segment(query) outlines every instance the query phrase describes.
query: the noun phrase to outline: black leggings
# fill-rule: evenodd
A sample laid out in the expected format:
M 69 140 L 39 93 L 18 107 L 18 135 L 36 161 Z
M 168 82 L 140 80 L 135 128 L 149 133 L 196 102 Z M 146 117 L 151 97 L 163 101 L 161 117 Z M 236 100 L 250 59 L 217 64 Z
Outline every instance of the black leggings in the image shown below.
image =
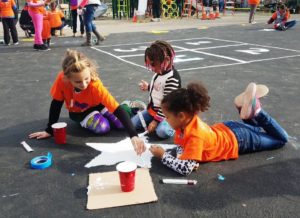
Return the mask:
M 4 40 L 5 44 L 9 44 L 10 42 L 10 33 L 11 35 L 13 42 L 14 43 L 18 42 L 18 35 L 16 27 L 16 23 L 14 18 L 2 18 L 2 22 L 4 35 Z
M 72 18 L 72 23 L 73 33 L 76 33 L 77 31 L 77 18 L 78 12 L 77 14 L 77 9 L 73 10 L 71 10 Z M 79 15 L 80 25 L 80 30 L 81 34 L 84 34 L 84 24 L 83 20 L 82 15 Z

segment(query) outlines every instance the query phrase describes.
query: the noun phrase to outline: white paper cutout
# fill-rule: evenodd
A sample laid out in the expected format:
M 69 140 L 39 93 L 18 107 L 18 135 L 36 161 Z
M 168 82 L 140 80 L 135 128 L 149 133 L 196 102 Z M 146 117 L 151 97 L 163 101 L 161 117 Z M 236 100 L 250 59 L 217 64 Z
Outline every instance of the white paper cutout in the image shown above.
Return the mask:
M 151 160 L 153 156 L 149 149 L 152 144 L 145 143 L 147 149 L 141 156 L 137 156 L 132 146 L 130 138 L 125 139 L 120 141 L 116 143 L 85 143 L 96 150 L 101 151 L 101 153 L 84 166 L 87 168 L 103 165 L 107 166 L 114 165 L 120 162 L 125 161 L 131 161 L 135 163 L 140 167 L 151 168 Z M 157 144 L 166 150 L 176 147 L 176 145 L 172 144 Z

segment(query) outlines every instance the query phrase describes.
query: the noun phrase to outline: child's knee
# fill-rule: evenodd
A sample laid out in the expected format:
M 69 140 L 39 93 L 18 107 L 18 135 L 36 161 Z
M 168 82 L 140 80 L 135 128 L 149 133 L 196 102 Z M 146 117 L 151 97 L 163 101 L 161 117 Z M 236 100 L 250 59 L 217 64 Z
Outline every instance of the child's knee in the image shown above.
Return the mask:
M 166 121 L 162 121 L 158 126 L 156 129 L 156 133 L 159 138 L 165 139 L 169 138 L 173 136 L 175 132 Z

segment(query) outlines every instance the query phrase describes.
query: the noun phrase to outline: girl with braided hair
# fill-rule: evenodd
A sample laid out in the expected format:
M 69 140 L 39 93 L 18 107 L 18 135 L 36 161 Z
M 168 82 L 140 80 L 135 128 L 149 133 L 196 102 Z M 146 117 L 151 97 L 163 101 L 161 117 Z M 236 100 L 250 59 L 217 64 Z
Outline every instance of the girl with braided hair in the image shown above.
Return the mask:
M 95 64 L 83 54 L 75 50 L 67 50 L 62 65 L 63 71 L 59 73 L 50 91 L 52 98 L 49 115 L 49 120 L 47 128 L 43 131 L 33 133 L 29 135 L 29 138 L 34 138 L 41 139 L 49 137 L 54 134 L 51 125 L 58 121 L 63 102 L 69 112 L 69 117 L 84 128 L 89 130 L 94 133 L 101 135 L 109 132 L 111 126 L 120 129 L 125 128 L 130 137 L 135 150 L 139 155 L 145 151 L 145 146 L 143 140 L 137 137 L 137 133 L 127 113 L 119 104 L 102 83 L 98 75 Z
M 238 158 L 239 154 L 249 153 L 253 152 L 280 148 L 286 144 L 288 140 L 288 136 L 285 130 L 265 111 L 261 107 L 259 98 L 267 93 L 262 94 L 263 87 L 267 90 L 266 86 L 253 83 L 249 84 L 244 92 L 239 95 L 235 100 L 235 106 L 239 109 L 241 119 L 245 122 L 229 121 L 215 124 L 211 126 L 202 121 L 198 114 L 208 110 L 210 98 L 207 89 L 200 83 L 190 83 L 187 87 L 176 90 L 165 96 L 161 102 L 162 110 L 165 115 L 168 122 L 176 130 L 174 142 L 177 146 L 176 151 L 177 155 L 176 158 L 159 146 L 153 144 L 149 149 L 155 157 L 160 158 L 163 164 L 177 172 L 183 175 L 189 175 L 193 170 L 198 168 L 200 162 L 213 162 Z
M 143 127 L 143 120 L 141 120 L 141 116 L 139 114 L 135 115 L 132 119 L 133 124 L 137 130 L 141 130 L 143 128 L 147 128 L 148 133 L 156 132 L 157 136 L 161 138 L 168 138 L 174 135 L 174 131 L 166 121 L 161 109 L 161 101 L 163 97 L 172 91 L 177 89 L 181 87 L 181 79 L 179 74 L 174 67 L 174 62 L 175 54 L 174 50 L 170 44 L 164 41 L 160 41 L 158 40 L 151 44 L 145 51 L 145 64 L 148 69 L 154 73 L 150 84 L 143 80 L 139 84 L 140 90 L 149 92 L 149 102 L 147 108 L 141 112 L 142 118 L 146 122 L 147 127 Z

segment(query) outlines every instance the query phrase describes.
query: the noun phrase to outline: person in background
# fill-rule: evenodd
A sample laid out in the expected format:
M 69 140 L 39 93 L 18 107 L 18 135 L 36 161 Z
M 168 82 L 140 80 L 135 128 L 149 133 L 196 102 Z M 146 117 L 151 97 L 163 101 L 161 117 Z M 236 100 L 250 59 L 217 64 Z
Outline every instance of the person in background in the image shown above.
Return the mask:
M 251 24 L 255 24 L 256 22 L 254 21 L 254 17 L 258 4 L 259 6 L 260 0 L 248 0 L 248 4 L 250 8 L 249 19 L 249 23 Z
M 50 48 L 51 34 L 50 17 L 50 12 L 45 9 L 44 8 L 43 17 L 43 22 L 42 39 L 44 44 L 47 45 L 48 48 Z
M 84 9 L 83 14 L 86 32 L 86 42 L 83 43 L 82 46 L 92 46 L 92 32 L 94 33 L 97 39 L 96 43 L 94 44 L 98 45 L 105 39 L 97 30 L 95 25 L 93 22 L 94 18 L 94 14 L 97 7 L 101 4 L 100 1 L 101 0 L 84 0 L 80 3 L 79 8 L 80 9 Z
M 24 31 L 26 36 L 27 37 L 31 37 L 34 33 L 34 26 L 31 18 L 28 11 L 28 5 L 26 2 L 21 12 L 20 19 L 19 18 L 20 26 Z
M 50 19 L 51 35 L 53 36 L 57 36 L 56 31 L 60 30 L 60 36 L 64 35 L 63 34 L 63 29 L 65 21 L 65 17 L 63 12 L 59 9 L 58 10 L 56 2 L 51 2 L 50 5 L 49 17 Z
M 153 18 L 150 20 L 153 22 L 160 22 L 161 8 L 161 4 L 160 0 L 152 0 L 152 10 Z
M 14 0 L 0 0 L 0 16 L 2 20 L 3 30 L 4 37 L 4 41 L 5 45 L 9 46 L 10 44 L 10 40 L 12 37 L 13 45 L 19 45 L 18 34 L 16 27 L 16 21 L 18 18 L 18 12 L 16 4 Z M 10 36 L 11 33 L 11 38 Z
M 277 11 L 273 13 L 271 17 L 268 21 L 267 23 L 270 24 L 274 23 L 274 29 L 281 31 L 284 31 L 296 25 L 296 20 L 294 20 L 288 21 L 288 20 L 290 17 L 290 13 L 286 6 L 282 3 L 279 3 L 277 7 Z
M 44 1 L 34 0 L 27 0 L 28 8 L 29 15 L 31 16 L 35 31 L 34 40 L 34 45 L 33 47 L 35 50 L 46 51 L 50 49 L 43 43 L 42 37 L 43 19 L 43 11 L 45 3 L 48 3 L 48 0 Z
M 77 19 L 78 15 L 79 15 L 80 27 L 80 28 L 81 37 L 83 37 L 84 31 L 84 24 L 83 19 L 81 14 L 79 14 L 78 13 L 78 0 L 70 0 L 70 6 L 72 18 L 72 25 L 73 33 L 73 37 L 75 37 L 77 32 Z

